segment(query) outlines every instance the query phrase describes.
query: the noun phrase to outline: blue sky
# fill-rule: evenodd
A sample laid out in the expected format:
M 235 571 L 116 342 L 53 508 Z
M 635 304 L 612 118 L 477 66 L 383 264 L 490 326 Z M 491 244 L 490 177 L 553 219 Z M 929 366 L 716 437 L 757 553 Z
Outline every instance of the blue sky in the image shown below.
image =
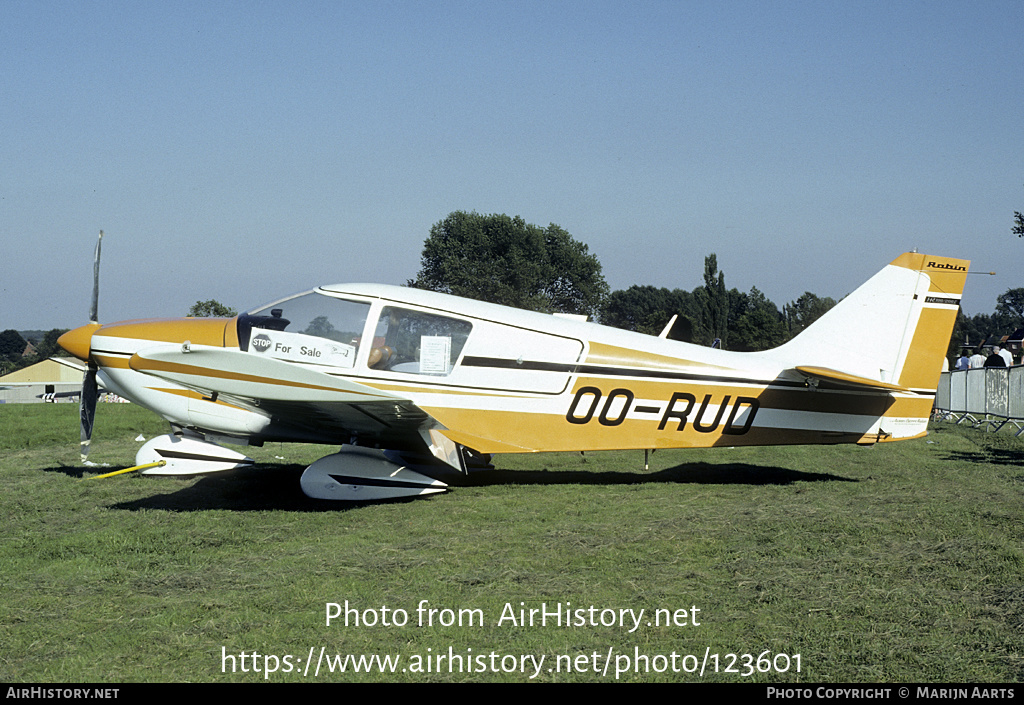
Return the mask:
M 997 294 L 1023 284 L 1024 241 L 1011 235 L 1013 210 L 1024 210 L 1024 3 L 1020 2 L 263 2 L 2 2 L 0 11 L 0 231 L 4 254 L 0 330 L 76 326 L 87 320 L 95 234 L 105 230 L 100 320 L 183 315 L 195 300 L 213 298 L 241 310 L 322 283 L 361 281 L 401 283 L 415 276 L 429 227 L 455 209 L 518 215 L 535 224 L 558 223 L 597 254 L 612 289 L 641 284 L 692 289 L 701 283 L 704 256 L 715 251 L 729 287 L 760 289 L 780 307 L 807 290 L 839 299 L 904 250 L 971 258 L 975 268 L 999 274 L 968 278 L 967 313 L 992 312 Z

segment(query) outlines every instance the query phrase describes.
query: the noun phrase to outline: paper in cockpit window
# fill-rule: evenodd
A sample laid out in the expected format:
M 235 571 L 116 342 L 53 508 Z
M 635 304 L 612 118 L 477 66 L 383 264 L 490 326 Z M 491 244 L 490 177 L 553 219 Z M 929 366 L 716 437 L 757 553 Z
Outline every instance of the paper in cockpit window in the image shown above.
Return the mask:
M 447 374 L 449 370 L 451 347 L 451 336 L 421 336 L 420 343 L 420 372 L 427 374 Z

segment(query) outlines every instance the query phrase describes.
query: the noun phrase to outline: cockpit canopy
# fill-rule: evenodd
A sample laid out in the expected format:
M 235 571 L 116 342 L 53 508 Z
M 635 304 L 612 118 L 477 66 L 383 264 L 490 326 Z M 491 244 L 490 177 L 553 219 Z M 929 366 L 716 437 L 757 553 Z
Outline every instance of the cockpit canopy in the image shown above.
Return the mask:
M 347 369 L 364 365 L 370 369 L 424 375 L 448 375 L 458 361 L 473 326 L 470 321 L 385 303 L 341 298 L 313 291 L 276 302 L 242 315 L 238 319 L 238 336 L 242 350 L 281 359 Z

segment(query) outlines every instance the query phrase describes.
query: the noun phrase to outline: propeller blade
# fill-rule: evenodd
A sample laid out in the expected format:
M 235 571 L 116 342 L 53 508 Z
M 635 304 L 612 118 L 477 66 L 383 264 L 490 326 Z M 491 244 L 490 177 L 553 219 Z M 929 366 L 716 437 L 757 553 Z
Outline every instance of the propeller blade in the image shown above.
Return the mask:
M 95 364 L 90 362 L 84 377 L 80 405 L 81 437 L 81 459 L 82 463 L 86 462 L 89 452 L 98 395 L 97 376 L 97 368 Z
M 80 405 L 80 443 L 81 460 L 84 465 L 88 458 L 98 396 L 97 374 L 98 366 L 89 358 L 87 370 L 84 375 Z M 98 323 L 98 305 L 100 261 L 103 231 L 100 230 L 94 254 L 94 279 L 89 318 L 91 323 Z
M 94 254 L 94 282 L 90 312 L 90 322 L 98 322 L 98 307 L 99 285 L 100 259 L 103 231 L 100 230 Z

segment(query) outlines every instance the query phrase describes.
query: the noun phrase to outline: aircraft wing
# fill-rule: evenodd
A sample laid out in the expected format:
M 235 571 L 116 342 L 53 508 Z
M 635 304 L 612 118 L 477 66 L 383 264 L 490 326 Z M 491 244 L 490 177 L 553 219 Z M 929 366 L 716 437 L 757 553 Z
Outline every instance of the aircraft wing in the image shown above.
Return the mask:
M 186 344 L 182 345 L 161 345 L 141 350 L 129 359 L 131 369 L 182 385 L 214 400 L 221 400 L 271 418 L 274 423 L 308 434 L 307 440 L 348 443 L 355 435 L 394 449 L 422 448 L 423 432 L 442 427 L 410 400 L 339 377 L 292 363 L 231 349 Z
M 813 366 L 796 366 L 796 371 L 814 380 L 825 381 L 835 384 L 855 389 L 868 390 L 900 391 L 907 392 L 912 390 L 900 385 L 871 379 L 828 368 Z

